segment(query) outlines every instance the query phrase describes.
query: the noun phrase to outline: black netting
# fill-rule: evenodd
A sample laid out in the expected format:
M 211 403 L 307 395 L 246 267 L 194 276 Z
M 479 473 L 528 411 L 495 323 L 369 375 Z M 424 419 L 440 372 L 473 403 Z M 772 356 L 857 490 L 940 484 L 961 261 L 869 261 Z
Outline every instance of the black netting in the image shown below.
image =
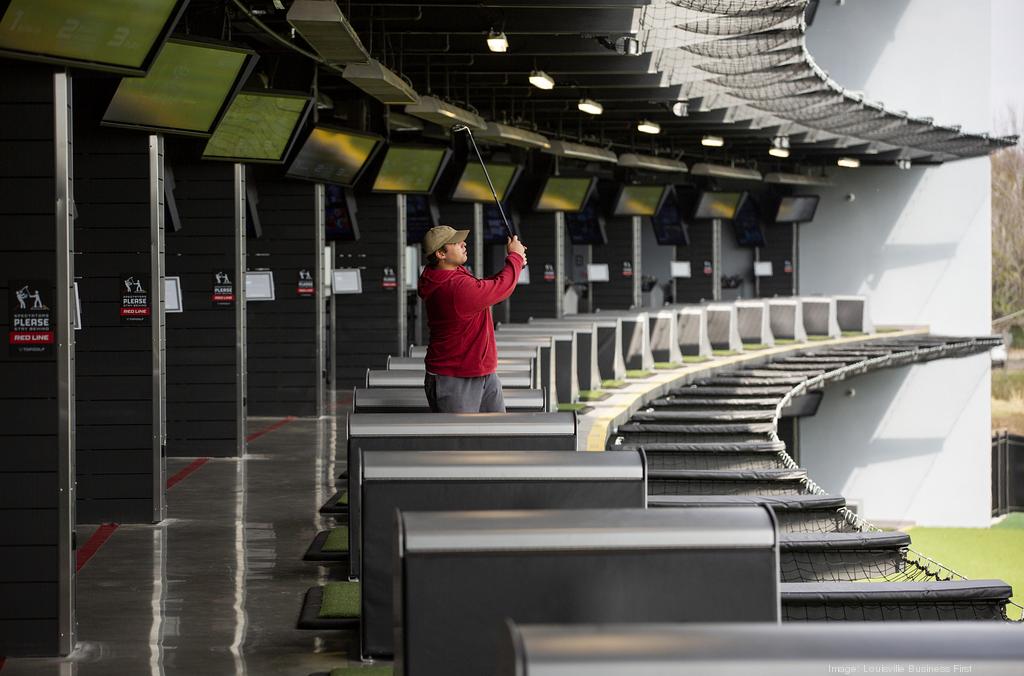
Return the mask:
M 795 63 L 781 66 L 763 71 L 733 75 L 722 75 L 708 81 L 726 89 L 739 89 L 756 88 L 806 77 L 813 72 L 805 63 Z
M 879 603 L 851 602 L 830 604 L 816 603 L 788 603 L 784 600 L 782 605 L 783 621 L 791 622 L 810 621 L 955 621 L 1006 620 L 1006 602 L 988 601 L 937 602 L 932 603 L 920 602 Z
M 700 398 L 696 397 L 686 398 L 679 398 L 671 396 L 655 399 L 647 405 L 656 408 L 666 408 L 682 410 L 709 408 L 742 408 L 746 409 L 757 408 L 775 408 L 782 398 L 728 398 L 724 397 L 718 398 Z
M 826 91 L 833 93 L 823 81 L 815 75 L 795 80 L 772 83 L 767 83 L 761 86 L 754 86 L 741 89 L 737 89 L 727 92 L 732 96 L 749 101 L 770 101 L 797 96 L 805 96 L 818 91 Z
M 776 453 L 738 452 L 725 453 L 705 452 L 669 452 L 647 451 L 647 464 L 649 470 L 755 470 L 780 469 L 784 467 Z
M 620 429 L 617 435 L 622 441 L 622 447 L 627 448 L 633 447 L 656 448 L 658 444 L 676 445 L 681 444 L 725 444 L 734 443 L 738 444 L 754 440 L 750 434 L 688 434 L 684 436 L 674 432 L 624 432 Z M 768 436 L 764 435 L 760 440 L 766 442 L 770 441 Z
M 802 4 L 763 11 L 759 9 L 741 13 L 735 13 L 728 16 L 716 16 L 685 22 L 676 26 L 679 30 L 705 35 L 728 36 L 734 36 L 763 31 L 780 25 L 785 22 L 802 16 L 804 8 Z
M 770 422 L 774 420 L 775 408 L 770 409 L 749 410 L 717 410 L 709 409 L 692 411 L 664 410 L 645 411 L 634 414 L 633 421 L 644 422 L 667 421 L 688 421 L 711 422 L 719 421 Z
M 786 118 L 798 122 L 811 122 L 815 120 L 830 117 L 839 114 L 859 105 L 857 103 L 844 99 L 834 100 L 834 102 L 807 108 L 794 108 L 786 111 Z
M 763 71 L 796 60 L 804 60 L 804 54 L 803 47 L 792 47 L 746 57 L 733 59 L 709 61 L 694 65 L 696 68 L 705 72 L 717 75 L 735 75 Z
M 833 91 L 823 91 L 780 98 L 747 103 L 750 107 L 768 112 L 785 113 L 797 113 L 801 111 L 806 111 L 825 106 L 831 103 L 842 103 L 841 94 Z
M 757 495 L 772 496 L 801 495 L 807 493 L 806 487 L 800 480 L 761 480 L 733 481 L 709 479 L 648 479 L 648 495 Z
M 857 528 L 836 509 L 820 509 L 780 510 L 776 509 L 775 513 L 780 533 L 808 533 L 853 532 Z
M 903 549 L 862 549 L 855 551 L 830 551 L 826 550 L 784 551 L 780 552 L 780 573 L 782 582 L 809 582 L 814 581 L 837 582 L 867 580 L 897 576 L 907 569 Z
M 680 46 L 679 48 L 696 55 L 711 58 L 732 59 L 759 55 L 783 47 L 790 46 L 799 41 L 803 34 L 800 29 L 776 29 L 753 34 Z
M 757 12 L 792 7 L 804 7 L 808 0 L 671 0 L 671 4 L 687 9 L 706 13 L 721 14 L 733 14 Z

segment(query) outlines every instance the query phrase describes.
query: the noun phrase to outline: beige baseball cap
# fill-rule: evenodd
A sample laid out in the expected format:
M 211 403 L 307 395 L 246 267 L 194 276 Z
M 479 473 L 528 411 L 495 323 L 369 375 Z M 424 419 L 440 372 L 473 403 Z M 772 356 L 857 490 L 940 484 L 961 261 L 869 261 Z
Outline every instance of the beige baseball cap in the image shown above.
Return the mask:
M 423 239 L 423 250 L 425 255 L 429 255 L 439 250 L 446 244 L 454 244 L 462 242 L 466 240 L 471 230 L 458 230 L 446 225 L 432 227 L 425 235 Z

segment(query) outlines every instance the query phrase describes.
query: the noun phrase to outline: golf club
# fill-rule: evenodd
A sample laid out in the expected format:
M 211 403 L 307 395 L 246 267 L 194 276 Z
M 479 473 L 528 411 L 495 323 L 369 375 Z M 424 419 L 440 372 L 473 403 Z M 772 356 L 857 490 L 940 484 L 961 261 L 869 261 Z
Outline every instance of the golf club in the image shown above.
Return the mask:
M 502 205 L 497 195 L 483 159 L 471 131 L 467 125 L 461 124 L 456 124 L 451 127 L 451 132 L 456 132 L 465 131 L 468 135 L 472 146 L 479 161 L 488 185 L 491 191 L 510 239 L 516 236 L 505 213 Z

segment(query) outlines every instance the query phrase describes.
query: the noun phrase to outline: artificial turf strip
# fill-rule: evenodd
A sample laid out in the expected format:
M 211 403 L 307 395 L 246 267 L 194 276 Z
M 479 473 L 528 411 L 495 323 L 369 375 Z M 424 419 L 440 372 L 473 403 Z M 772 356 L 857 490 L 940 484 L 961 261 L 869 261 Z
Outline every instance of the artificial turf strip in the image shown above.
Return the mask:
M 626 370 L 626 377 L 630 379 L 641 379 L 646 378 L 654 374 L 653 372 L 645 370 Z
M 329 676 L 390 676 L 394 673 L 392 666 L 387 666 L 376 665 L 372 666 L 350 667 L 335 668 L 329 674 Z
M 761 343 L 743 343 L 744 350 L 749 350 L 754 351 L 767 349 L 769 347 L 765 344 Z
M 322 603 L 318 616 L 322 618 L 343 619 L 360 617 L 360 583 L 356 581 L 330 582 L 324 586 Z
M 707 361 L 711 358 L 701 355 L 683 355 L 683 364 L 702 363 Z
M 909 530 L 914 550 L 951 568 L 969 579 L 1000 579 L 1011 585 L 1015 593 L 1013 601 L 1024 606 L 1024 566 L 1020 565 L 1024 558 L 1024 517 L 1004 526 L 1000 525 L 993 528 L 940 528 L 916 527 Z M 1012 619 L 1019 619 L 1019 611 L 1010 606 L 1008 613 Z
M 684 364 L 672 362 L 658 362 L 653 365 L 656 370 L 673 370 L 679 368 Z
M 624 381 L 620 380 L 605 380 L 601 382 L 601 389 L 619 389 L 624 387 L 628 384 Z
M 349 505 L 349 495 L 347 490 L 343 490 L 339 499 L 338 504 L 343 505 Z
M 851 337 L 864 336 L 868 334 L 860 331 L 842 331 L 841 334 L 844 337 Z
M 597 390 L 581 390 L 579 393 L 579 397 L 581 401 L 600 401 L 608 398 L 611 394 Z
M 809 341 L 824 341 L 829 340 L 832 338 L 827 335 L 809 335 L 808 338 Z
M 571 412 L 584 413 L 593 409 L 585 403 L 558 403 L 558 412 Z
M 712 355 L 721 357 L 728 356 L 733 356 L 739 353 L 735 352 L 737 351 L 722 349 L 716 349 L 712 350 Z
M 1007 516 L 998 523 L 993 526 L 993 528 L 1000 529 L 1024 529 L 1024 513 L 1012 513 Z
M 349 548 L 349 534 L 347 526 L 339 526 L 330 531 L 321 549 L 324 552 L 348 552 Z
M 783 338 L 776 338 L 775 341 L 776 345 L 789 345 L 796 344 L 797 340 L 793 339 Z

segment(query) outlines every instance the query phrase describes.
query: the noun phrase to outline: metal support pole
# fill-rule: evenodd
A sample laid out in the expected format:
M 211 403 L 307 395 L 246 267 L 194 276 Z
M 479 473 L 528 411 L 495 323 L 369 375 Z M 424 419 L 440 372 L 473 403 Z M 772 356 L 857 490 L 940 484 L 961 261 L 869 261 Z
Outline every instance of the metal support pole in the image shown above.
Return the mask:
M 722 293 L 721 278 L 722 253 L 721 232 L 721 219 L 712 219 L 712 300 L 717 301 L 721 300 Z
M 760 283 L 761 278 L 756 274 L 754 276 L 754 298 L 761 298 L 761 281 Z M 754 265 L 755 269 L 760 261 L 760 248 L 755 246 L 753 254 Z
M 564 307 L 565 263 L 565 234 L 566 228 L 565 224 L 564 213 L 560 211 L 555 213 L 555 318 L 562 318 L 564 315 Z
M 247 300 L 245 276 L 246 272 L 246 237 L 247 233 L 246 214 L 246 188 L 245 165 L 237 162 L 234 167 L 234 273 L 237 286 L 235 309 L 236 343 L 236 453 L 238 457 L 244 457 L 246 450 L 247 382 L 247 327 L 246 312 Z
M 480 203 L 473 203 L 473 261 L 472 265 L 474 275 L 481 278 L 484 277 L 484 242 L 483 219 L 483 205 Z
M 641 216 L 632 216 L 631 221 L 632 261 L 632 307 L 637 308 L 641 307 L 642 301 L 642 259 Z
M 325 411 L 326 383 L 327 376 L 325 335 L 326 331 L 324 310 L 325 304 L 324 292 L 325 288 L 325 260 L 324 253 L 325 231 L 324 215 L 325 189 L 323 184 L 318 183 L 314 185 L 314 246 L 313 251 L 315 263 L 314 269 L 315 303 L 315 343 L 316 347 L 315 382 L 315 416 L 322 417 Z
M 166 517 L 166 329 L 164 276 L 165 272 L 164 138 L 158 134 L 149 135 L 150 221 L 150 260 L 152 355 L 152 467 L 153 523 L 158 523 Z
M 795 296 L 799 294 L 799 278 L 800 268 L 798 260 L 799 256 L 799 222 L 792 224 L 792 240 L 791 263 L 792 264 L 791 283 L 792 294 Z
M 336 386 L 337 342 L 337 298 L 334 294 L 332 279 L 331 290 L 327 299 L 326 309 L 329 322 L 327 353 L 327 382 L 332 389 Z M 336 259 L 336 243 L 332 241 L 327 248 L 328 264 L 327 274 L 332 276 Z
M 398 332 L 396 355 L 402 356 L 406 354 L 408 343 L 406 280 L 405 260 L 406 256 L 407 208 L 407 200 L 404 194 L 396 194 L 397 219 L 396 280 Z

